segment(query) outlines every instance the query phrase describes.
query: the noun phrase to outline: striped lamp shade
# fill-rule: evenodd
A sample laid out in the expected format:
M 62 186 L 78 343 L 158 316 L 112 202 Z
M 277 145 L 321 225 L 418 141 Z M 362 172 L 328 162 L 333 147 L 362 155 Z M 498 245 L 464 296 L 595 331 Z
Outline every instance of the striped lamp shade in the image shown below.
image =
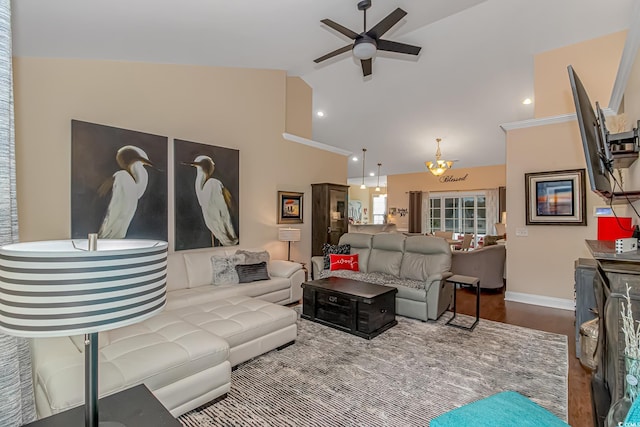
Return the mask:
M 94 333 L 136 323 L 157 314 L 165 306 L 166 290 L 167 242 L 151 240 L 125 240 L 107 239 L 99 240 L 96 251 L 88 251 L 88 240 L 73 240 L 48 241 L 11 244 L 0 248 L 0 331 L 12 335 L 31 337 L 50 337 Z

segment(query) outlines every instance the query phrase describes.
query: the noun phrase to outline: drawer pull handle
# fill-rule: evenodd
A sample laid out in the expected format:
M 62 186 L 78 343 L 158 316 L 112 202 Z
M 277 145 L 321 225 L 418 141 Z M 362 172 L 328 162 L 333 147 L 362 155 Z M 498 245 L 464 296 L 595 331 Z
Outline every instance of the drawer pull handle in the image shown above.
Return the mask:
M 333 296 L 329 296 L 328 299 L 329 301 L 334 303 L 337 302 L 338 298 L 337 300 L 337 297 Z

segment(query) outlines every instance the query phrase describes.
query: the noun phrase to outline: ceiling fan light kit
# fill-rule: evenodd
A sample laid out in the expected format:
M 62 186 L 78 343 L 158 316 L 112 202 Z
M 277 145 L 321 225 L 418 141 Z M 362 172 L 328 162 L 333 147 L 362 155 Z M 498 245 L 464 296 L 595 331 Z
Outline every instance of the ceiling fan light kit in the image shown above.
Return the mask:
M 366 11 L 371 5 L 371 0 L 363 0 L 358 3 L 358 9 L 363 11 L 364 19 L 364 31 L 361 33 L 357 33 L 329 19 L 323 19 L 321 22 L 354 41 L 354 43 L 335 50 L 314 60 L 316 64 L 351 50 L 354 57 L 360 60 L 364 76 L 372 75 L 372 59 L 378 50 L 413 55 L 418 55 L 422 47 L 381 39 L 381 37 L 408 14 L 403 10 L 398 8 L 392 12 L 372 28 L 367 31 Z
M 436 158 L 435 162 L 430 162 L 432 161 L 425 162 L 425 165 L 434 176 L 440 176 L 443 174 L 453 166 L 453 161 L 441 160 L 441 153 L 440 146 L 441 138 L 436 138 L 437 145 Z
M 354 55 L 357 59 L 364 60 L 372 58 L 376 54 L 377 46 L 375 40 L 371 38 L 367 37 L 363 37 L 355 42 L 352 50 Z

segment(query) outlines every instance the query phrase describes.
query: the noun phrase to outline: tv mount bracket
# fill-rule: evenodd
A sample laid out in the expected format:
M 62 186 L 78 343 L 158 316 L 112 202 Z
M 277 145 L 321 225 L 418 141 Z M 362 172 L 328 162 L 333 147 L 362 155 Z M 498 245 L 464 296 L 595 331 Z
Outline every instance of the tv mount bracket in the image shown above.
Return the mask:
M 598 125 L 596 131 L 600 133 L 604 151 L 605 161 L 608 170 L 630 167 L 638 158 L 638 154 L 640 150 L 639 132 L 640 126 L 640 119 L 637 123 L 637 127 L 630 131 L 623 132 L 612 134 L 606 128 L 604 112 L 596 101 L 596 106 L 598 117 Z

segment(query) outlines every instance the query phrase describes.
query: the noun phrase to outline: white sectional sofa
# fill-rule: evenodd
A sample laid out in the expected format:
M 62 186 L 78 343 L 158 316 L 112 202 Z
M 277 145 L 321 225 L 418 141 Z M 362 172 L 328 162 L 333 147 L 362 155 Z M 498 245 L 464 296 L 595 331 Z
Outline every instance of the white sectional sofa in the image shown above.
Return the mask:
M 283 347 L 295 341 L 297 315 L 294 310 L 283 305 L 300 301 L 302 294 L 301 284 L 306 274 L 299 263 L 271 259 L 267 266 L 271 279 L 242 284 L 212 285 L 212 255 L 230 255 L 236 252 L 235 248 L 169 254 L 168 259 L 167 290 L 167 305 L 162 313 L 140 323 L 99 334 L 99 393 L 102 397 L 143 382 L 175 417 L 204 404 L 225 396 L 230 388 L 231 367 L 271 350 Z M 32 339 L 34 382 L 37 411 L 40 418 L 83 404 L 84 374 L 83 336 Z

